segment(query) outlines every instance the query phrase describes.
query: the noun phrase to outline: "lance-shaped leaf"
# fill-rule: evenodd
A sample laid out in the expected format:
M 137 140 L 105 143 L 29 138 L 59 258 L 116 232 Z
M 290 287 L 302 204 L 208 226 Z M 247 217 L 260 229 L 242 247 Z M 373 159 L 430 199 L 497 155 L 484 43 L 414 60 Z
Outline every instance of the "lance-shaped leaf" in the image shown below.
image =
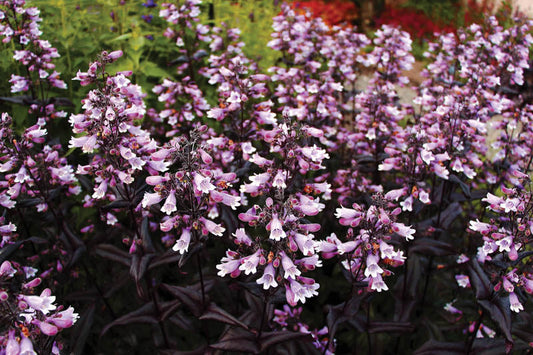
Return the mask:
M 416 252 L 424 255 L 443 256 L 452 255 L 456 254 L 456 250 L 451 244 L 441 241 L 429 238 L 417 238 L 410 247 L 409 250 L 411 252 Z
M 327 317 L 327 324 L 329 331 L 329 337 L 334 338 L 337 328 L 341 324 L 355 317 L 359 309 L 360 304 L 365 296 L 357 296 L 353 295 L 347 302 L 343 303 L 333 306 L 329 306 L 329 311 Z
M 415 328 L 414 325 L 408 322 L 370 322 L 367 330 L 371 333 L 396 332 L 400 333 L 407 332 L 413 332 Z
M 494 322 L 498 325 L 500 329 L 504 334 L 507 340 L 511 343 L 514 343 L 511 334 L 511 312 L 508 297 L 497 296 L 489 300 L 478 300 L 478 302 L 484 309 L 488 311 L 490 315 Z
M 95 305 L 93 302 L 82 314 L 80 318 L 76 323 L 73 329 L 72 343 L 70 347 L 75 355 L 79 355 L 84 353 L 84 347 L 87 339 L 90 333 L 93 328 L 94 317 L 95 311 Z
M 178 310 L 177 312 L 176 312 L 168 318 L 169 322 L 184 330 L 192 332 L 196 331 L 195 325 L 194 325 L 193 321 L 183 314 L 182 313 L 182 312 Z
M 163 321 L 172 316 L 181 304 L 181 301 L 177 300 L 173 300 L 173 301 L 164 302 L 159 304 L 159 321 Z
M 457 176 L 453 174 L 450 174 L 448 180 L 457 184 L 458 184 L 466 197 L 469 198 L 472 196 L 470 190 L 470 186 L 464 182 Z
M 130 202 L 126 200 L 120 199 L 118 199 L 106 205 L 101 207 L 101 209 L 105 211 L 113 209 L 121 209 L 129 206 Z
M 159 266 L 171 263 L 176 263 L 180 260 L 181 256 L 182 255 L 178 252 L 174 251 L 171 249 L 169 249 L 162 254 L 155 256 L 153 260 L 151 262 L 148 268 L 150 270 L 158 266 Z
M 420 348 L 415 351 L 413 355 L 462 355 L 468 353 L 464 342 L 445 342 L 437 341 L 432 339 L 423 344 Z M 505 341 L 502 339 L 492 339 L 484 338 L 482 339 L 475 339 L 475 340 L 470 351 L 471 354 L 496 355 L 505 354 Z
M 95 250 L 96 254 L 101 257 L 109 260 L 117 262 L 128 267 L 132 266 L 131 265 L 131 255 L 123 250 L 120 249 L 112 245 L 108 244 L 101 244 L 97 246 L 96 245 Z
M 214 320 L 231 325 L 238 326 L 248 330 L 248 326 L 221 308 L 214 303 L 212 301 L 204 312 L 199 318 L 200 320 L 207 319 Z
M 474 258 L 469 261 L 468 268 L 470 282 L 473 287 L 475 291 L 476 298 L 479 300 L 487 299 L 491 296 L 492 292 L 492 285 L 488 277 L 475 258 Z
M 261 352 L 265 351 L 269 348 L 277 344 L 291 341 L 296 340 L 304 340 L 312 342 L 312 338 L 310 334 L 302 333 L 298 332 L 284 331 L 274 331 L 262 333 L 259 340 Z
M 209 346 L 204 345 L 194 350 L 186 351 L 179 351 L 167 349 L 163 349 L 158 351 L 158 354 L 163 355 L 202 355 L 209 354 L 208 347 Z
M 132 255 L 130 270 L 130 273 L 137 283 L 141 280 L 148 268 L 148 266 L 151 260 L 155 255 L 153 254 L 146 254 L 141 256 L 136 254 Z
M 179 300 L 198 318 L 202 313 L 202 297 L 200 292 L 192 289 L 178 286 L 173 286 L 166 284 L 161 284 L 161 288 L 167 291 L 174 296 Z
M 183 254 L 180 254 L 180 257 L 178 261 L 178 267 L 181 268 L 186 264 L 191 257 L 195 255 L 203 249 L 203 244 L 201 243 L 196 242 L 195 244 L 194 241 L 191 249 L 191 246 L 189 251 Z
M 18 241 L 14 243 L 6 245 L 0 249 L 0 264 L 2 263 L 23 244 L 23 241 Z
M 41 203 L 43 203 L 43 200 L 39 198 L 25 198 L 27 199 L 22 199 L 18 201 L 17 202 L 18 207 L 25 208 L 29 207 L 33 207 Z
M 144 248 L 148 254 L 154 253 L 155 251 L 151 237 L 151 234 L 149 228 L 149 222 L 148 217 L 146 217 L 142 220 L 141 227 L 141 237 L 143 244 Z
M 457 202 L 452 202 L 446 209 L 440 213 L 440 221 L 439 218 L 439 214 L 436 215 L 419 223 L 416 224 L 414 228 L 418 231 L 422 231 L 427 229 L 428 227 L 433 226 L 444 229 L 447 229 L 456 218 L 461 215 L 463 211 L 461 205 Z
M 234 351 L 242 353 L 248 353 L 257 354 L 261 351 L 256 341 L 256 335 L 243 329 L 239 328 L 233 328 L 227 332 L 215 343 L 210 345 L 211 348 L 221 350 L 230 351 Z
M 153 302 L 150 302 L 145 304 L 136 310 L 125 315 L 121 317 L 106 325 L 101 332 L 99 336 L 102 336 L 112 327 L 119 325 L 124 325 L 134 323 L 141 323 L 154 324 L 158 323 L 158 319 L 155 315 L 156 309 Z

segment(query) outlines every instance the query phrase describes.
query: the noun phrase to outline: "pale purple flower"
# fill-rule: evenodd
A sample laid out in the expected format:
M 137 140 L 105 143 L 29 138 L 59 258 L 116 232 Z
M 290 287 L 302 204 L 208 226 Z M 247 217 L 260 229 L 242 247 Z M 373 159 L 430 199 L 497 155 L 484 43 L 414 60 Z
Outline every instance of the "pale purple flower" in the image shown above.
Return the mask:
M 187 253 L 190 242 L 191 236 L 190 229 L 186 228 L 184 228 L 180 237 L 176 242 L 172 248 L 172 250 L 177 251 L 181 254 Z
M 269 238 L 276 241 L 279 241 L 285 238 L 286 238 L 286 234 L 284 230 L 283 231 L 283 226 L 281 222 L 278 218 L 278 214 L 272 214 L 272 219 L 268 226 L 267 225 L 267 230 L 270 230 L 270 234 Z
M 260 285 L 263 285 L 263 289 L 266 290 L 270 288 L 271 287 L 275 287 L 279 286 L 275 279 L 275 271 L 274 267 L 272 263 L 268 263 L 264 270 L 263 275 L 258 279 L 257 279 L 256 283 Z
M 509 295 L 510 309 L 514 312 L 518 313 L 523 310 L 524 310 L 523 306 L 514 292 L 510 292 Z

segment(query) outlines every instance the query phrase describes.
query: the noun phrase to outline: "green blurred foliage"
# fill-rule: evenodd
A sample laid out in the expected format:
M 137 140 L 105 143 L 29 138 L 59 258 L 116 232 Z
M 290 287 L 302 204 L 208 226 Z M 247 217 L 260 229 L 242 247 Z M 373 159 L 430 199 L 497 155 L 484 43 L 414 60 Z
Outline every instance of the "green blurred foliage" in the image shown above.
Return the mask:
M 70 81 L 78 70 L 86 70 L 89 64 L 103 50 L 111 51 L 121 49 L 125 55 L 111 68 L 111 72 L 127 70 L 133 71 L 133 81 L 140 85 L 148 95 L 147 104 L 152 107 L 157 107 L 158 103 L 151 91 L 153 87 L 167 77 L 172 78 L 174 73 L 173 65 L 168 64 L 177 57 L 177 47 L 162 34 L 169 25 L 158 16 L 163 1 L 158 1 L 158 6 L 153 8 L 143 6 L 144 0 L 28 0 L 28 6 L 36 6 L 41 10 L 43 39 L 49 40 L 62 56 L 54 61 L 63 79 L 69 87 L 67 96 L 76 106 L 75 111 L 79 111 L 81 100 L 85 97 L 87 90 L 80 89 L 78 83 Z M 263 69 L 273 66 L 279 55 L 266 46 L 271 37 L 272 17 L 279 13 L 279 6 L 272 0 L 245 1 L 207 0 L 203 2 L 202 23 L 218 26 L 224 23 L 230 28 L 239 27 L 242 32 L 242 39 L 246 44 L 243 50 L 247 56 L 257 61 Z M 13 69 L 13 60 L 8 56 L 0 56 L 0 73 L 11 73 Z M 1 95 L 9 95 L 7 86 L 2 89 Z M 151 15 L 151 21 L 143 18 Z
M 271 40 L 272 24 L 272 18 L 276 16 L 280 13 L 280 9 L 279 5 L 282 1 L 268 0 L 237 0 L 233 1 L 223 0 L 212 0 L 208 3 L 212 6 L 213 19 L 206 19 L 216 26 L 226 23 L 229 28 L 239 28 L 241 31 L 241 37 L 245 45 L 243 52 L 250 58 L 256 61 L 261 69 L 266 69 L 274 65 L 280 56 L 279 52 L 274 51 L 267 47 L 267 43 Z M 209 14 L 204 11 L 204 16 Z
M 463 10 L 463 0 L 408 0 L 404 6 L 421 11 L 422 12 L 432 19 L 448 24 L 458 24 L 457 22 L 461 20 L 460 14 Z

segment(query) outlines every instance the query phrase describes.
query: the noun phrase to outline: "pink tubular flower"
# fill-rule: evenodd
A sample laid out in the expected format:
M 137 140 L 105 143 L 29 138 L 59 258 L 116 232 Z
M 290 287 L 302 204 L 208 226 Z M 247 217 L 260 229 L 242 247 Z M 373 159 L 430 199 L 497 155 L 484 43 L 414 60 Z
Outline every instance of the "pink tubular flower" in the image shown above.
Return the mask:
M 199 220 L 205 227 L 208 231 L 210 233 L 216 236 L 222 236 L 225 229 L 221 225 L 214 223 L 214 222 L 203 217 L 202 216 Z
M 165 213 L 168 215 L 177 210 L 176 203 L 175 191 L 170 191 L 168 196 L 162 208 L 161 207 L 161 212 Z
M 411 240 L 414 239 L 413 233 L 414 235 L 415 231 L 415 230 L 401 223 L 393 223 L 392 228 L 394 231 L 407 240 Z
M 240 244 L 244 244 L 248 246 L 250 246 L 252 245 L 252 241 L 245 231 L 244 228 L 239 228 L 231 235 L 235 237 L 235 243 Z
M 518 313 L 523 310 L 524 310 L 523 306 L 514 292 L 510 292 L 509 295 L 510 309 L 514 312 Z
M 186 228 L 185 227 L 182 231 L 181 237 L 178 239 L 172 249 L 175 251 L 179 251 L 180 254 L 183 254 L 188 251 L 188 249 L 190 242 L 191 236 L 190 229 Z
M 59 328 L 68 328 L 72 326 L 76 322 L 79 317 L 78 313 L 74 313 L 74 308 L 70 306 L 66 310 L 56 313 L 51 316 L 47 318 L 47 322 L 52 323 Z
M 199 173 L 196 173 L 194 177 L 194 185 L 196 190 L 202 193 L 206 194 L 215 189 L 215 186 L 209 181 L 212 180 L 208 177 L 206 177 Z
M 377 292 L 386 291 L 388 290 L 388 287 L 383 280 L 381 274 L 377 273 L 379 274 L 376 274 L 376 277 L 372 277 L 371 276 L 369 285 L 371 289 L 377 291 Z
M 365 277 L 370 277 L 373 279 L 377 278 L 377 276 L 382 274 L 383 273 L 383 269 L 378 266 L 379 257 L 376 255 L 372 254 L 368 254 L 366 261 L 366 267 L 364 273 Z
M 50 289 L 46 289 L 42 291 L 41 296 L 27 295 L 20 295 L 21 299 L 27 303 L 30 307 L 41 312 L 46 315 L 51 311 L 55 310 L 57 308 L 53 303 L 57 297 L 51 295 Z
M 275 279 L 275 271 L 274 267 L 272 263 L 268 263 L 268 264 L 265 268 L 262 276 L 256 281 L 258 285 L 263 285 L 263 289 L 267 290 L 271 287 L 275 287 L 279 286 Z
M 238 256 L 235 253 L 228 250 L 226 253 L 226 257 L 222 258 L 221 263 L 215 266 L 219 271 L 217 274 L 218 276 L 223 277 L 228 274 L 232 277 L 237 277 L 240 273 L 240 268 L 241 262 L 240 258 L 234 258 Z
M 291 278 L 295 280 L 297 276 L 301 275 L 301 272 L 292 261 L 286 254 L 283 250 L 280 254 L 281 254 L 281 260 L 284 271 L 284 278 L 287 279 Z
M 226 205 L 231 207 L 235 211 L 236 207 L 240 206 L 240 202 L 241 198 L 238 196 L 234 196 L 224 192 L 220 192 L 216 190 L 212 190 L 209 192 L 212 199 L 216 202 L 220 202 Z
M 242 259 L 241 260 L 241 264 L 242 263 L 239 268 L 240 270 L 244 271 L 246 275 L 253 274 L 257 273 L 257 267 L 260 261 L 260 258 L 262 254 L 262 250 L 258 249 L 255 253 Z
M 283 231 L 283 226 L 279 219 L 277 214 L 273 214 L 271 222 L 267 226 L 267 230 L 270 230 L 270 236 L 269 238 L 276 241 L 279 241 L 285 238 L 286 238 L 286 234 L 284 230 Z
M 47 322 L 41 321 L 37 319 L 32 319 L 32 323 L 38 326 L 42 333 L 43 333 L 49 336 L 53 336 L 57 334 L 59 330 L 56 326 Z
M 155 204 L 159 203 L 162 199 L 161 195 L 158 193 L 151 193 L 145 192 L 142 202 L 142 207 L 145 208 L 146 208 L 154 204 Z
M 18 341 L 16 340 L 15 335 L 15 329 L 14 331 L 13 329 L 9 331 L 9 334 L 7 342 L 5 349 L 6 353 L 6 355 L 18 355 L 20 352 L 20 346 Z

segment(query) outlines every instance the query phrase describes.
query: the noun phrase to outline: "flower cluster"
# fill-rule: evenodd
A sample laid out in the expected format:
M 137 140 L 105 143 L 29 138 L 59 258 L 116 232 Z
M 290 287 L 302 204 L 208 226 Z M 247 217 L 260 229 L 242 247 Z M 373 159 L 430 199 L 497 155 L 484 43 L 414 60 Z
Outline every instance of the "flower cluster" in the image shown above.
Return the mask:
M 56 297 L 51 294 L 51 290 L 46 288 L 38 295 L 34 294 L 35 290 L 41 283 L 41 277 L 35 277 L 36 269 L 5 260 L 0 266 L 0 305 L 2 325 L 0 329 L 0 349 L 4 349 L 7 354 L 37 354 L 34 350 L 34 343 L 40 343 L 43 338 L 50 337 L 54 339 L 58 332 L 73 325 L 79 317 L 72 307 L 65 308 L 55 304 Z M 59 354 L 62 346 L 59 342 L 51 341 L 49 353 Z
M 284 3 L 274 20 L 269 50 L 278 60 L 264 71 L 246 52 L 240 31 L 221 22 L 214 4 L 193 0 L 160 4 L 160 19 L 144 17 L 143 28 L 164 24 L 167 30 L 151 44 L 168 41 L 175 73 L 161 79 L 147 100 L 132 71 L 109 71 L 124 52 L 104 51 L 73 79 L 88 89 L 80 109 L 68 116 L 73 134 L 52 136 L 66 113 L 55 110 L 60 98 L 48 99 L 48 91 L 63 87 L 51 62 L 58 52 L 40 37 L 38 9 L 24 7 L 24 0 L 0 1 L 0 34 L 14 47 L 14 58 L 28 76 L 12 79 L 13 93 L 28 91 L 26 95 L 1 100 L 29 107 L 27 118 L 15 109 L 0 116 L 0 353 L 59 353 L 61 346 L 53 337 L 78 319 L 75 309 L 56 306 L 54 294 L 80 303 L 83 322 L 73 334 L 88 334 L 100 326 L 102 345 L 107 330 L 135 321 L 152 324 L 154 345 L 161 352 L 203 346 L 194 352 L 224 351 L 275 352 L 274 345 L 309 340 L 324 354 L 344 351 L 353 327 L 366 336 L 369 353 L 379 332 L 403 332 L 395 352 L 406 351 L 428 336 L 413 326 L 422 319 L 440 330 L 443 321 L 455 324 L 441 333 L 454 338 L 453 344 L 426 342 L 418 351 L 430 353 L 437 347 L 470 353 L 485 345 L 474 337 L 505 335 L 507 347 L 527 340 L 533 278 L 531 245 L 533 200 L 530 187 L 533 107 L 530 74 L 531 22 L 520 21 L 506 27 L 489 17 L 485 23 L 442 36 L 429 43 L 422 80 L 405 76 L 413 68 L 412 41 L 408 33 L 386 25 L 367 35 L 352 27 L 338 27 Z M 135 287 L 139 302 L 124 302 L 122 287 Z M 156 44 L 148 53 L 150 64 L 166 62 Z M 320 309 L 327 313 L 305 324 L 308 311 Z M 111 340 L 129 349 L 141 342 L 119 338 Z M 130 9 L 157 6 L 153 0 L 126 8 Z M 205 328 L 205 321 L 223 323 L 224 327 Z M 78 350 L 95 337 L 81 337 Z M 124 37 L 123 51 L 129 50 L 129 32 Z M 312 330 L 325 317 L 329 326 Z M 91 285 L 82 295 L 74 287 Z M 438 316 L 428 317 L 427 312 L 438 309 Z M 66 137 L 71 151 L 63 154 Z M 382 308 L 384 299 L 395 303 Z
M 42 19 L 39 17 L 40 11 L 35 7 L 25 7 L 25 0 L 20 1 L 3 1 L 0 8 L 0 36 L 4 36 L 3 43 L 14 41 L 20 49 L 15 50 L 13 57 L 16 61 L 21 63 L 27 68 L 28 72 L 27 76 L 12 75 L 9 81 L 11 84 L 11 93 L 22 92 L 30 90 L 34 93 L 37 88 L 46 84 L 53 88 L 66 89 L 66 83 L 59 78 L 59 73 L 53 69 L 56 69 L 51 59 L 59 57 L 57 49 L 51 46 L 49 42 L 40 38 L 42 33 L 39 28 L 39 23 Z
M 331 341 L 328 337 L 328 328 L 326 327 L 319 329 L 310 330 L 309 325 L 304 323 L 300 318 L 302 311 L 302 307 L 292 308 L 286 305 L 281 309 L 274 309 L 274 315 L 273 322 L 277 324 L 283 330 L 289 330 L 287 329 L 306 334 L 310 334 L 313 340 L 313 345 L 323 354 L 331 355 L 335 353 L 335 340 Z
M 528 250 L 532 240 L 533 222 L 531 213 L 533 209 L 533 200 L 530 189 L 522 187 L 507 188 L 502 186 L 501 191 L 505 194 L 501 197 L 488 193 L 483 201 L 489 204 L 486 209 L 496 213 L 495 218 L 489 223 L 482 222 L 477 219 L 470 221 L 469 229 L 482 235 L 484 245 L 478 248 L 477 259 L 481 262 L 497 268 L 502 262 L 509 261 L 511 268 L 498 275 L 497 282 L 495 288 L 496 292 L 502 288 L 509 294 L 510 308 L 515 312 L 519 312 L 524 309 L 519 299 L 520 289 L 533 294 L 533 270 L 526 264 L 519 262 L 529 256 Z M 514 175 L 520 179 L 526 179 L 529 187 L 529 176 L 515 170 Z
M 331 258 L 338 255 L 344 257 L 343 266 L 350 271 L 355 282 L 360 281 L 368 282 L 368 288 L 379 292 L 389 289 L 382 277 L 392 274 L 385 266 L 391 266 L 395 267 L 403 264 L 405 260 L 403 251 L 395 250 L 394 245 L 400 241 L 392 236 L 395 235 L 407 241 L 414 239 L 415 230 L 404 224 L 396 221 L 397 215 L 401 212 L 401 208 L 390 209 L 393 204 L 385 197 L 376 193 L 373 197 L 372 204 L 367 208 L 354 202 L 351 208 L 341 207 L 336 210 L 336 216 L 339 220 L 340 224 L 349 227 L 345 241 L 340 240 L 335 234 L 330 235 L 325 241 L 320 241 L 316 248 L 324 258 Z
M 116 198 L 115 193 L 108 193 L 108 188 L 119 184 L 130 185 L 134 180 L 134 175 L 145 168 L 152 171 L 163 171 L 167 168 L 163 162 L 150 160 L 150 154 L 156 150 L 158 144 L 136 122 L 144 117 L 146 111 L 143 99 L 144 95 L 138 85 L 132 84 L 128 77 L 132 72 L 121 72 L 111 76 L 106 73 L 105 65 L 113 62 L 123 54 L 120 50 L 112 53 L 103 52 L 96 62 L 91 63 L 87 72 L 79 72 L 73 80 L 79 80 L 82 86 L 96 83 L 99 88 L 91 90 L 83 101 L 84 113 L 70 116 L 69 121 L 75 134 L 84 134 L 70 139 L 69 147 L 82 148 L 83 153 L 93 153 L 96 149 L 100 154 L 95 154 L 90 164 L 78 167 L 77 174 L 96 175 L 94 191 L 91 199 Z
M 305 303 L 306 298 L 316 295 L 319 285 L 312 279 L 300 275 L 321 265 L 320 261 L 314 250 L 314 233 L 320 229 L 320 225 L 304 222 L 305 216 L 315 216 L 325 208 L 318 195 L 326 195 L 330 190 L 329 185 L 319 179 L 315 182 L 307 181 L 305 174 L 309 171 L 323 169 L 322 162 L 329 157 L 324 149 L 315 146 L 303 146 L 297 143 L 304 137 L 312 137 L 313 129 L 305 126 L 299 129 L 299 123 L 291 124 L 288 120 L 281 124 L 274 124 L 274 129 L 269 130 L 263 129 L 258 133 L 270 146 L 270 159 L 255 152 L 248 160 L 263 169 L 264 172 L 250 176 L 248 183 L 243 183 L 240 188 L 241 192 L 261 201 L 261 205 L 255 204 L 245 212 L 239 214 L 239 219 L 252 227 L 262 227 L 267 230 L 267 235 L 261 233 L 254 237 L 249 236 L 244 228 L 239 228 L 234 234 L 234 242 L 239 246 L 238 251 L 228 250 L 226 256 L 218 267 L 220 277 L 230 273 L 234 278 L 244 271 L 246 275 L 258 273 L 257 266 L 264 266 L 261 277 L 255 281 L 265 289 L 285 287 L 287 302 L 294 306 L 299 301 Z M 302 190 L 298 189 L 302 184 L 306 187 Z M 281 156 L 276 159 L 272 153 Z
M 168 233 L 164 238 L 172 241 L 174 230 L 178 230 L 179 238 L 173 246 L 173 251 L 178 251 L 182 254 L 188 251 L 190 243 L 200 242 L 200 236 L 211 234 L 217 236 L 223 236 L 225 228 L 211 220 L 219 216 L 219 204 L 228 206 L 234 211 L 240 204 L 240 198 L 231 187 L 236 178 L 235 173 L 224 173 L 221 169 L 217 168 L 209 152 L 212 149 L 208 139 L 212 133 L 205 125 L 197 127 L 191 131 L 189 136 L 176 137 L 151 155 L 152 159 L 168 166 L 168 171 L 163 175 L 155 174 L 146 178 L 147 184 L 153 186 L 154 192 L 146 192 L 142 201 L 142 208 L 148 208 L 163 201 L 160 211 L 169 217 L 164 217 L 160 225 L 161 231 Z M 191 241 L 191 235 L 196 236 Z

